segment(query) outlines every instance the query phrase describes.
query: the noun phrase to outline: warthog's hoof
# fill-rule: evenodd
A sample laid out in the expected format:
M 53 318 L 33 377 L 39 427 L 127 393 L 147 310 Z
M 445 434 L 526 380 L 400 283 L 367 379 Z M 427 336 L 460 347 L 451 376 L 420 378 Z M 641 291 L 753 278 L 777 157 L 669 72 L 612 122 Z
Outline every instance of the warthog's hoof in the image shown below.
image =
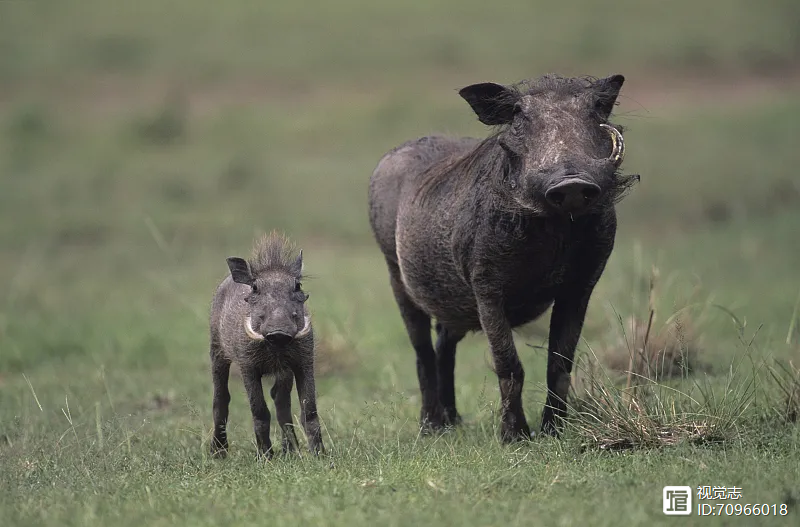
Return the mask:
M 225 437 L 214 436 L 211 440 L 210 445 L 210 451 L 212 458 L 216 458 L 219 459 L 227 457 L 228 443 L 227 438 Z
M 445 414 L 444 410 L 440 405 L 435 407 L 426 409 L 424 406 L 421 410 L 419 423 L 422 431 L 434 431 L 442 429 L 445 424 Z
M 532 439 L 532 434 L 527 424 L 523 424 L 522 426 L 508 426 L 504 423 L 501 429 L 501 439 L 504 444 L 508 444 L 523 441 L 528 441 Z
M 213 441 L 210 448 L 210 453 L 213 459 L 223 459 L 227 456 L 228 450 L 227 444 L 225 445 L 220 445 Z
M 543 421 L 541 428 L 541 434 L 544 436 L 549 436 L 555 438 L 560 438 L 560 431 L 554 420 L 550 420 L 548 421 Z
M 462 416 L 454 409 L 444 409 L 444 425 L 448 427 L 455 427 L 461 425 L 463 422 Z
M 423 435 L 434 435 L 439 433 L 445 429 L 445 425 L 441 422 L 435 422 L 427 420 L 424 420 L 419 422 L 420 433 Z
M 264 450 L 259 450 L 257 456 L 258 459 L 261 460 L 270 461 L 274 456 L 274 452 L 271 446 L 268 449 Z
M 294 441 L 290 440 L 283 440 L 281 444 L 281 448 L 282 454 L 287 455 L 295 453 L 297 450 L 296 438 Z

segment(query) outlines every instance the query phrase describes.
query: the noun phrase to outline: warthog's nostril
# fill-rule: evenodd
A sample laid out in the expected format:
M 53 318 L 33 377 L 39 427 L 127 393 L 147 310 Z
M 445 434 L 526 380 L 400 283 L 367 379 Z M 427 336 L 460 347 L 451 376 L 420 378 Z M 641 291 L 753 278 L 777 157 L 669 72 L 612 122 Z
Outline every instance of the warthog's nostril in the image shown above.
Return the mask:
M 566 212 L 576 212 L 586 207 L 600 195 L 601 191 L 600 187 L 596 184 L 577 177 L 572 177 L 564 180 L 555 185 L 546 191 L 545 198 L 552 206 Z
M 290 335 L 281 331 L 275 331 L 266 334 L 265 338 L 268 343 L 275 345 L 286 345 L 294 338 Z
M 557 206 L 561 205 L 564 201 L 566 196 L 563 192 L 556 190 L 547 193 L 547 198 L 550 203 Z
M 598 187 L 587 187 L 582 190 L 583 195 L 586 200 L 592 201 L 598 197 L 600 190 Z

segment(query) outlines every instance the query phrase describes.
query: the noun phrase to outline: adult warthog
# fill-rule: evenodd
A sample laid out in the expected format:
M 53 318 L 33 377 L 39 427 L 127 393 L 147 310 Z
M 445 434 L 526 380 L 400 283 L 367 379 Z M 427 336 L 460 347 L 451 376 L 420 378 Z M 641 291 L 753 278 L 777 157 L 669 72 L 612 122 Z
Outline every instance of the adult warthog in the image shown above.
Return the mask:
M 488 339 L 501 393 L 502 439 L 507 442 L 531 436 L 522 405 L 524 371 L 513 342 L 512 329 L 537 319 L 552 305 L 546 374 L 548 393 L 540 427 L 545 434 L 558 435 L 558 420 L 566 416 L 566 402 L 575 350 L 583 325 L 589 299 L 613 249 L 617 224 L 615 206 L 638 177 L 619 174 L 625 150 L 621 128 L 608 122 L 625 77 L 618 74 L 603 79 L 548 76 L 510 86 L 484 83 L 467 86 L 459 92 L 484 124 L 499 127 L 486 139 L 430 136 L 407 142 L 385 154 L 371 176 L 369 195 L 371 227 L 387 262 L 393 291 L 417 358 L 417 370 L 422 397 L 421 426 L 434 429 L 460 422 L 454 391 L 455 347 L 467 332 L 482 330 Z M 430 319 L 436 319 L 437 341 L 433 349 Z

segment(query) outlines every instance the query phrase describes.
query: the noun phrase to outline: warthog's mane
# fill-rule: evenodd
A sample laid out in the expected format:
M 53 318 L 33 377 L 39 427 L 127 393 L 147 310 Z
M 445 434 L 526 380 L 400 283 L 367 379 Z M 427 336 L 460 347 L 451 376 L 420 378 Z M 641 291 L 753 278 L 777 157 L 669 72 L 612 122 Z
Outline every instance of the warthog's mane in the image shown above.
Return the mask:
M 501 184 L 509 169 L 507 157 L 498 144 L 498 136 L 508 129 L 510 124 L 493 126 L 489 135 L 464 153 L 457 153 L 428 167 L 422 177 L 421 182 L 414 197 L 422 203 L 433 200 L 437 194 L 449 185 L 452 192 L 466 192 L 476 181 L 488 179 L 501 199 L 495 201 L 497 205 L 511 212 L 519 212 L 523 210 L 511 196 L 506 186 Z M 550 93 L 554 98 L 574 96 L 591 91 L 598 102 L 614 98 L 616 93 L 612 87 L 597 82 L 598 78 L 590 76 L 572 77 L 565 77 L 555 74 L 547 74 L 535 79 L 529 79 L 507 86 L 508 90 L 495 98 L 495 106 L 499 108 L 505 105 L 515 103 L 523 96 L 542 96 Z M 639 179 L 639 175 L 629 176 L 616 172 L 616 184 L 607 195 L 613 204 L 619 202 Z M 596 116 L 601 123 L 612 124 L 608 120 L 600 115 Z M 620 132 L 624 130 L 621 125 L 611 124 Z
M 264 234 L 255 242 L 252 255 L 249 261 L 252 273 L 255 275 L 269 271 L 284 271 L 300 278 L 299 273 L 294 268 L 294 264 L 296 260 L 296 249 L 293 243 L 283 234 L 276 231 L 273 231 L 268 234 Z

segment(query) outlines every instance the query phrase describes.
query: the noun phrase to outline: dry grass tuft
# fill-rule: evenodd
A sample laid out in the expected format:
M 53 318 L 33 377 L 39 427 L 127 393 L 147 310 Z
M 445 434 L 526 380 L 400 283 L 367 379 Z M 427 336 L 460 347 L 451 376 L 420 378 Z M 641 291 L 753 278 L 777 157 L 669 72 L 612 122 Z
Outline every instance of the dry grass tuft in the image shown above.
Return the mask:
M 689 374 L 706 368 L 698 362 L 699 346 L 696 327 L 683 309 L 669 317 L 659 330 L 653 329 L 656 318 L 656 284 L 659 271 L 654 268 L 650 275 L 649 306 L 646 322 L 632 316 L 625 322 L 618 316 L 621 335 L 615 344 L 606 348 L 599 358 L 593 353 L 578 358 L 569 403 L 571 413 L 566 425 L 577 433 L 584 446 L 608 450 L 639 448 L 659 448 L 684 442 L 697 443 L 719 443 L 734 438 L 738 431 L 737 422 L 753 401 L 755 390 L 753 382 L 738 383 L 731 372 L 721 398 L 708 386 L 690 382 L 686 392 L 677 388 L 679 380 L 686 381 Z
M 698 371 L 707 371 L 708 367 L 699 360 L 701 350 L 697 327 L 688 316 L 679 314 L 666 323 L 657 331 L 652 328 L 655 312 L 651 311 L 647 323 L 631 315 L 625 324 L 626 332 L 613 345 L 605 347 L 601 353 L 600 359 L 607 367 L 616 372 L 649 378 L 655 380 L 674 378 L 683 378 Z
M 624 324 L 620 322 L 622 330 L 614 343 L 604 348 L 600 357 L 603 363 L 612 370 L 627 375 L 629 388 L 633 376 L 657 380 L 676 378 L 684 378 L 697 371 L 707 371 L 709 367 L 698 360 L 701 349 L 699 333 L 697 325 L 686 310 L 680 310 L 667 319 L 660 329 L 656 329 L 656 298 L 659 273 L 658 268 L 652 268 L 649 285 L 648 314 L 646 321 L 631 315 Z
M 651 449 L 674 445 L 682 442 L 701 443 L 719 443 L 732 438 L 735 431 L 734 417 L 746 406 L 742 401 L 749 400 L 749 394 L 729 405 L 713 405 L 707 400 L 695 398 L 690 394 L 651 381 L 637 386 L 633 389 L 621 387 L 602 374 L 603 369 L 596 360 L 591 360 L 593 374 L 581 376 L 570 400 L 570 416 L 566 425 L 577 433 L 585 447 L 592 447 L 604 450 L 619 450 L 637 448 Z

